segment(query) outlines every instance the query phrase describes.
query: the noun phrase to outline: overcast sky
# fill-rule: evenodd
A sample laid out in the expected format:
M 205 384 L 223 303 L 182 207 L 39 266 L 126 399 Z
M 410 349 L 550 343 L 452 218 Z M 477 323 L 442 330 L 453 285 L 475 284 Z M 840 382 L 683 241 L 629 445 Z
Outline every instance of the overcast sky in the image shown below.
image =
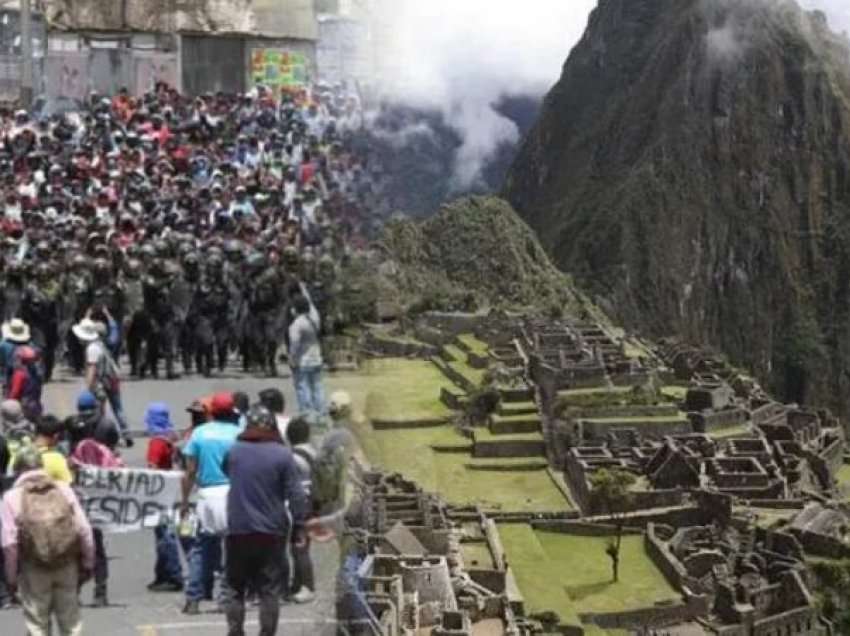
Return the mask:
M 503 94 L 532 94 L 542 96 L 557 81 L 566 58 L 585 30 L 590 12 L 597 4 L 596 0 L 524 0 L 517 2 L 502 0 L 376 0 L 382 4 L 380 11 L 394 40 L 393 52 L 389 56 L 389 86 L 394 94 L 409 103 L 441 110 L 449 124 L 462 133 L 465 144 L 458 155 L 456 175 L 460 189 L 474 182 L 485 160 L 501 143 L 517 141 L 519 134 L 514 124 L 495 113 L 490 106 Z M 850 0 L 801 0 L 805 6 L 825 9 L 835 30 L 850 29 Z

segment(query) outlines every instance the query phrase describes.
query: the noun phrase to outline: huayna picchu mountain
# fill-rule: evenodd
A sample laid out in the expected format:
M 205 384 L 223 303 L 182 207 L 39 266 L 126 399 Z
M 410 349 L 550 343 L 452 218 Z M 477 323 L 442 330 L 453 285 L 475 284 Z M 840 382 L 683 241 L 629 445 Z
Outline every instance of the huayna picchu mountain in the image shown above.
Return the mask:
M 570 55 L 508 177 L 504 195 L 536 231 L 560 267 L 573 275 L 611 315 L 652 335 L 674 335 L 712 345 L 771 382 L 773 388 L 788 400 L 832 405 L 847 413 L 850 397 L 850 41 L 830 31 L 824 14 L 806 12 L 791 0 L 600 0 L 584 35 Z

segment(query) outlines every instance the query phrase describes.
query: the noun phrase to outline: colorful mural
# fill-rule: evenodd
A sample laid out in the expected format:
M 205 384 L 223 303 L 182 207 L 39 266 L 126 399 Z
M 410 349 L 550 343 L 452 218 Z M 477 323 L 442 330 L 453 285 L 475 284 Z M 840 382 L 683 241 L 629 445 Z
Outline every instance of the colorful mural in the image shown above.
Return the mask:
M 251 56 L 251 70 L 250 79 L 252 87 L 261 84 L 273 89 L 282 92 L 303 88 L 309 81 L 309 62 L 307 56 L 301 53 L 278 49 L 267 49 L 253 49 Z

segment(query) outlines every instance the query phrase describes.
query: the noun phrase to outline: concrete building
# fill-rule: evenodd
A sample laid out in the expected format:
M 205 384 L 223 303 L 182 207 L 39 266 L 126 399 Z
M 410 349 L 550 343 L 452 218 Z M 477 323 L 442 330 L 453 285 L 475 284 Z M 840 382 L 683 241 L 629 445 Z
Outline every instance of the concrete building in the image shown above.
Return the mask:
M 318 26 L 313 0 L 116 0 L 106 3 L 99 0 L 36 0 L 32 6 L 44 16 L 48 33 L 47 55 L 43 68 L 37 68 L 37 80 L 43 78 L 48 100 L 65 98 L 80 99 L 93 90 L 108 94 L 125 85 L 132 93 L 141 94 L 161 80 L 191 94 L 220 91 L 242 93 L 261 83 L 279 91 L 302 88 L 315 78 Z M 0 0 L 0 9 L 18 10 L 20 0 Z

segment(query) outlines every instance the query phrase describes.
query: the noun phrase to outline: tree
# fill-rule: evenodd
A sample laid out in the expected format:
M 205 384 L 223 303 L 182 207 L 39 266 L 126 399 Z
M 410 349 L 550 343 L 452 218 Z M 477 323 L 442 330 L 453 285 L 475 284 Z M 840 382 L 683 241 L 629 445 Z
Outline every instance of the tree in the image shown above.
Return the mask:
M 636 480 L 634 475 L 624 470 L 603 468 L 590 475 L 590 481 L 592 488 L 592 495 L 612 519 L 616 529 L 615 535 L 606 547 L 606 554 L 611 558 L 613 581 L 618 583 L 619 577 L 619 563 L 623 529 L 625 521 L 625 515 L 631 499 L 630 488 Z

